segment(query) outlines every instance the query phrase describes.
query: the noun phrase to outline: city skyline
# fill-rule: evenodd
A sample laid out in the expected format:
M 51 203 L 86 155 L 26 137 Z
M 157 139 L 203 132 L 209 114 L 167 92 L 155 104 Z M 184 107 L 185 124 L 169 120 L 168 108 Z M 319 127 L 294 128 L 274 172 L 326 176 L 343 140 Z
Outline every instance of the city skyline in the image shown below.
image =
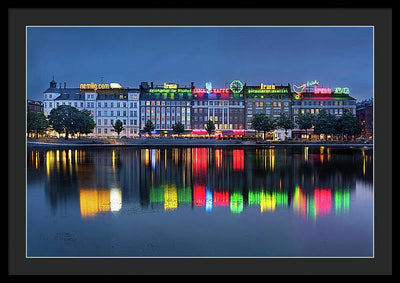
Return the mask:
M 42 100 L 43 91 L 48 87 L 48 83 L 53 77 L 59 83 L 67 82 L 67 87 L 78 87 L 82 83 L 116 82 L 126 87 L 138 87 L 141 81 L 153 82 L 158 85 L 168 81 L 188 86 L 192 82 L 201 88 L 207 81 L 211 81 L 216 87 L 223 87 L 232 80 L 238 79 L 249 85 L 256 85 L 262 83 L 282 85 L 302 83 L 311 80 L 317 80 L 323 85 L 349 87 L 351 95 L 359 101 L 373 97 L 373 27 L 184 27 L 27 27 L 27 99 Z

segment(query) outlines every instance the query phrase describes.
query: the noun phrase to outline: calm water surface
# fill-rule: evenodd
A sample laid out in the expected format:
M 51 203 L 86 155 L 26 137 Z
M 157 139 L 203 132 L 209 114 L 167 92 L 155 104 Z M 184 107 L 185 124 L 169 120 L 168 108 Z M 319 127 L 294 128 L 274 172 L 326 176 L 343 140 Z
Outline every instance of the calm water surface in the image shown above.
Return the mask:
M 330 147 L 270 147 L 255 149 L 179 148 L 159 148 L 137 149 L 117 148 L 87 149 L 78 148 L 46 149 L 28 148 L 27 157 L 27 256 L 87 256 L 92 257 L 181 256 L 210 257 L 214 256 L 273 257 L 340 256 L 373 257 L 373 151 L 365 149 L 345 149 Z

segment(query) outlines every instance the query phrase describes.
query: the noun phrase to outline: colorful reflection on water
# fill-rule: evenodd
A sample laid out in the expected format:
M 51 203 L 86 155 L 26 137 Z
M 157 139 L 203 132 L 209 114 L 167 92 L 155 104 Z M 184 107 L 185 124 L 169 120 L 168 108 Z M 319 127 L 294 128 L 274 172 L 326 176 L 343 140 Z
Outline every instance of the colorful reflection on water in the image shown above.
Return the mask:
M 77 213 L 82 221 L 89 221 L 109 215 L 115 215 L 115 223 L 135 206 L 135 210 L 150 211 L 172 215 L 181 212 L 180 217 L 190 218 L 194 211 L 202 211 L 208 216 L 243 217 L 244 222 L 254 219 L 255 215 L 286 218 L 290 215 L 304 223 L 316 223 L 320 220 L 335 217 L 353 217 L 352 210 L 357 201 L 357 182 L 371 188 L 366 194 L 372 196 L 372 150 L 364 149 L 342 149 L 321 146 L 321 147 L 298 147 L 289 148 L 269 147 L 252 149 L 192 148 L 145 148 L 141 149 L 121 148 L 86 149 L 78 148 L 52 149 L 28 149 L 28 191 L 31 183 L 37 182 L 42 183 L 46 206 L 42 209 L 50 208 L 55 218 L 72 209 Z M 354 213 L 359 214 L 358 207 Z
M 226 207 L 233 214 L 241 213 L 248 207 L 258 207 L 261 213 L 272 212 L 279 208 L 290 209 L 297 215 L 307 219 L 334 213 L 347 213 L 350 208 L 350 184 L 345 184 L 341 187 L 337 187 L 335 183 L 327 184 L 332 186 L 321 186 L 315 181 L 305 185 L 303 170 L 299 170 L 292 176 L 287 172 L 282 176 L 281 172 L 278 176 L 268 175 L 275 171 L 275 165 L 279 169 L 287 164 L 287 156 L 276 164 L 275 157 L 276 148 L 256 149 L 252 160 L 246 160 L 255 164 L 255 170 L 261 170 L 265 174 L 255 171 L 253 175 L 245 174 L 245 149 L 226 150 L 220 149 L 201 148 L 183 149 L 173 149 L 141 149 L 136 151 L 140 161 L 134 169 L 139 170 L 141 179 L 136 181 L 146 195 L 150 206 L 162 205 L 165 211 L 175 210 L 182 206 L 204 207 L 206 211 L 211 212 L 213 207 Z M 102 151 L 101 157 L 94 155 L 92 151 L 87 151 L 80 149 L 67 149 L 65 150 L 31 150 L 28 163 L 37 170 L 44 166 L 47 180 L 58 178 L 62 175 L 73 173 L 78 181 L 86 183 L 87 174 L 107 176 L 107 150 Z M 102 212 L 120 211 L 123 204 L 123 193 L 121 189 L 108 187 L 101 188 L 82 186 L 79 190 L 80 211 L 82 217 L 93 217 Z M 319 161 L 316 165 L 323 165 L 327 154 L 327 161 L 331 161 L 331 149 L 321 146 L 316 153 L 310 153 L 310 147 L 303 147 L 302 161 L 306 164 L 313 160 L 314 156 L 318 156 Z M 124 149 L 111 149 L 110 154 L 110 172 L 121 171 L 126 158 Z M 365 149 L 362 149 L 362 173 L 365 177 L 367 163 L 371 168 L 371 155 L 367 155 Z M 106 183 L 121 183 L 114 175 L 114 181 L 107 178 Z M 276 177 L 279 177 L 279 185 L 273 186 Z M 88 161 L 95 162 L 86 168 Z M 313 173 L 309 179 L 315 179 Z M 297 177 L 294 183 L 291 177 Z M 250 184 L 243 182 L 250 179 Z

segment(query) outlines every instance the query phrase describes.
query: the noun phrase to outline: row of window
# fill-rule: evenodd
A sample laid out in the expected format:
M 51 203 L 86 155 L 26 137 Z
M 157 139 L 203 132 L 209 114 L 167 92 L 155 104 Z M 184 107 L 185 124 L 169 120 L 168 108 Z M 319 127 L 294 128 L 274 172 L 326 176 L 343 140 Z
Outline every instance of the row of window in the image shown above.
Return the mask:
M 197 122 L 198 121 L 203 122 L 201 121 L 205 121 L 205 122 L 210 120 L 214 122 L 221 122 L 225 124 L 225 123 L 229 123 L 229 121 L 237 121 L 242 118 L 240 118 L 237 116 L 232 116 L 228 119 L 227 115 L 224 115 L 224 117 L 220 116 L 196 116 L 193 117 L 193 121 Z M 204 117 L 204 119 L 202 118 Z
M 243 106 L 243 101 L 230 101 L 226 100 L 216 101 L 198 100 L 200 101 L 194 101 L 193 104 L 195 106 L 208 106 L 206 105 L 215 106 L 229 106 L 227 105 L 234 106 Z
M 141 120 L 142 124 L 144 125 L 147 120 L 150 120 L 154 123 L 152 124 L 157 124 L 164 123 L 165 120 L 166 122 L 166 124 L 174 124 L 174 123 L 179 121 L 183 123 L 183 124 L 187 123 L 186 124 L 190 123 L 190 116 L 184 117 L 186 116 L 176 116 L 178 117 L 173 116 L 170 118 L 171 117 L 160 116 L 154 117 L 156 116 L 148 117 L 150 116 L 144 117 L 142 115 Z
M 114 106 L 118 108 L 122 107 L 126 108 L 127 107 L 127 103 L 125 102 L 116 102 L 114 105 L 114 102 L 102 102 L 104 103 L 98 102 L 97 106 L 99 107 L 108 108 L 114 108 Z M 130 102 L 129 105 L 130 108 L 137 108 L 138 105 L 137 102 Z
M 105 117 L 109 116 L 114 117 L 114 115 L 120 117 L 120 116 L 124 117 L 127 116 L 127 111 L 119 111 L 121 110 L 114 111 L 112 110 L 108 112 L 107 110 L 102 111 L 100 110 L 97 111 L 97 116 L 99 117 L 103 116 Z M 130 117 L 138 117 L 136 109 L 135 111 L 130 111 L 129 114 Z
M 281 107 L 282 105 L 286 107 L 290 106 L 288 101 L 283 102 L 277 101 L 271 102 L 267 101 L 258 101 L 254 102 L 248 102 L 246 106 L 250 108 L 254 106 L 257 107 L 265 107 L 263 106 L 270 107 L 272 105 L 274 107 Z
M 293 108 L 293 114 L 300 114 L 298 113 L 304 114 L 308 113 L 313 114 L 319 114 L 319 113 L 322 109 L 317 109 L 319 108 L 313 109 L 299 109 L 295 108 L 294 110 Z M 324 110 L 327 112 L 331 114 L 343 114 L 344 109 L 340 108 L 341 109 L 335 108 L 326 109 L 323 109 Z M 357 110 L 353 109 L 346 109 L 348 110 L 352 113 L 355 114 Z
M 215 123 L 215 128 L 216 130 L 231 129 L 244 129 L 243 124 L 240 123 L 236 124 L 231 124 L 233 123 L 227 124 Z M 193 128 L 198 129 L 203 129 L 205 128 L 207 124 L 198 123 L 193 125 Z
M 190 101 L 152 101 L 146 100 L 148 101 L 141 101 L 141 105 L 144 106 L 163 106 L 167 105 L 165 106 L 190 106 Z
M 219 108 L 195 108 L 191 111 L 193 111 L 193 115 L 194 114 L 200 113 L 198 114 L 207 113 L 212 113 L 219 114 L 224 112 L 225 114 L 227 113 L 227 109 Z M 235 113 L 233 114 L 243 113 L 244 111 L 244 109 L 232 108 L 234 109 L 230 109 L 229 113 Z
M 261 109 L 255 109 L 255 111 L 253 114 L 253 109 L 248 109 L 247 114 L 248 116 L 252 116 L 254 114 L 265 114 L 270 115 L 271 113 L 275 115 L 275 114 L 279 114 L 284 113 L 289 114 L 289 108 L 284 108 L 283 111 L 280 109 L 274 109 L 266 108 L 265 110 Z
M 107 128 L 97 128 L 97 133 L 100 134 L 107 134 L 111 132 L 114 132 L 114 129 L 110 128 L 111 129 Z M 138 134 L 139 132 L 139 130 L 137 129 L 130 128 L 129 131 L 130 134 Z M 123 133 L 125 133 L 124 129 L 122 132 Z
M 315 105 L 324 106 L 334 106 L 351 105 L 355 105 L 356 103 L 356 101 L 350 100 L 334 100 L 318 101 L 312 100 L 306 101 L 308 100 L 305 100 L 301 101 L 294 101 L 293 104 L 296 105 L 300 105 L 305 106 L 309 105 L 310 106 L 317 106 Z
M 105 125 L 103 126 L 112 125 L 114 124 L 114 119 L 97 119 L 97 125 L 100 126 Z M 131 119 L 130 121 L 129 119 L 129 125 L 132 126 L 138 126 L 138 121 L 136 120 Z M 123 126 L 127 124 L 127 120 L 126 119 L 122 119 Z

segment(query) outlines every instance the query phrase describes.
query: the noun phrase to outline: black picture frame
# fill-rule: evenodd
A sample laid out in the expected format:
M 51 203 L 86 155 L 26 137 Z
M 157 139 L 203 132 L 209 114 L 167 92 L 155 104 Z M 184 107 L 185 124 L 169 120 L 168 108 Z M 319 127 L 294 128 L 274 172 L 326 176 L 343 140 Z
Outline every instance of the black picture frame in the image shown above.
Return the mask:
M 174 274 L 187 275 L 207 274 L 212 275 L 328 275 L 332 274 L 351 275 L 391 275 L 393 271 L 393 253 L 394 249 L 392 208 L 394 198 L 392 188 L 392 116 L 393 110 L 392 81 L 392 8 L 301 8 L 218 8 L 185 8 L 181 9 L 149 8 L 112 9 L 108 8 L 75 8 L 71 9 L 55 8 L 9 8 L 8 15 L 8 183 L 8 274 L 13 275 L 145 275 L 170 275 Z M 195 258 L 191 259 L 129 258 L 69 259 L 25 258 L 25 236 L 26 138 L 25 134 L 26 112 L 26 73 L 25 69 L 26 25 L 204 25 L 206 20 L 207 25 L 259 25 L 346 26 L 374 26 L 374 130 L 375 134 L 374 183 L 375 205 L 374 212 L 375 234 L 375 255 L 374 259 L 346 258 L 270 258 Z

